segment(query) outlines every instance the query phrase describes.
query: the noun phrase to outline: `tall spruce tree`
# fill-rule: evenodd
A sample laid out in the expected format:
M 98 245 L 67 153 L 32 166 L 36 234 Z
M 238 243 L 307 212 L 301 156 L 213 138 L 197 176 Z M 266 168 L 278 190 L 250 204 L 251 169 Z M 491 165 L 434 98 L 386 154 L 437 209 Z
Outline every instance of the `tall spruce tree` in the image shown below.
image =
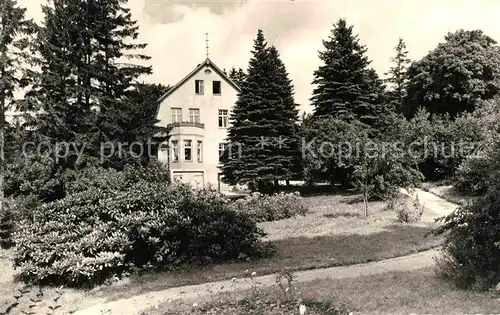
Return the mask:
M 285 65 L 281 59 L 278 51 L 275 46 L 271 46 L 268 50 L 271 65 L 273 69 L 271 83 L 272 81 L 272 90 L 276 93 L 274 97 L 278 100 L 277 107 L 272 109 L 277 115 L 274 124 L 274 128 L 278 131 L 277 140 L 275 147 L 275 151 L 271 157 L 280 167 L 280 180 L 290 180 L 297 173 L 300 161 L 299 142 L 298 136 L 299 130 L 299 114 L 298 105 L 295 101 L 294 96 L 294 87 L 286 69 Z
M 149 60 L 149 57 L 139 53 L 141 49 L 145 48 L 147 44 L 136 44 L 131 42 L 138 37 L 138 29 L 137 22 L 132 20 L 130 9 L 123 6 L 128 0 L 109 0 L 107 1 L 96 1 L 95 9 L 89 12 L 95 11 L 98 22 L 94 29 L 96 42 L 96 56 L 94 65 L 102 75 L 99 79 L 100 83 L 97 97 L 99 104 L 99 111 L 97 117 L 97 125 L 99 129 L 99 142 L 122 142 L 127 133 L 123 126 L 127 119 L 127 114 L 133 105 L 129 101 L 129 95 L 134 92 L 131 88 L 137 79 L 142 75 L 151 73 L 151 68 L 128 62 L 128 60 Z M 116 162 L 120 165 L 120 157 L 118 156 Z
M 365 56 L 367 49 L 359 43 L 358 35 L 353 34 L 353 26 L 348 26 L 345 19 L 339 19 L 332 30 L 328 40 L 323 41 L 325 50 L 319 53 L 319 57 L 322 63 L 314 73 L 314 79 L 312 83 L 316 85 L 311 98 L 315 117 L 333 117 L 348 120 L 356 119 L 369 125 L 376 124 L 380 104 L 379 89 L 378 83 L 373 83 L 379 79 L 373 70 L 369 69 L 370 60 Z
M 34 79 L 33 87 L 26 95 L 26 100 L 22 109 L 25 113 L 33 113 L 28 121 L 38 141 L 51 144 L 43 147 L 50 151 L 56 148 L 56 144 L 65 143 L 72 143 L 82 147 L 82 143 L 87 141 L 85 134 L 93 126 L 89 120 L 90 104 L 85 103 L 83 98 L 91 92 L 84 90 L 82 72 L 86 71 L 90 74 L 91 68 L 86 66 L 84 49 L 78 48 L 82 43 L 79 35 L 82 31 L 84 23 L 86 8 L 84 4 L 74 0 L 64 1 L 55 0 L 50 4 L 42 7 L 44 18 L 43 25 L 39 28 L 34 44 L 37 53 L 32 60 L 39 68 L 39 72 L 31 72 Z M 76 154 L 73 146 L 65 159 L 73 159 Z M 59 154 L 62 152 L 48 152 L 52 154 Z
M 14 92 L 20 87 L 24 86 L 25 82 L 25 74 L 23 70 L 24 66 L 23 62 L 27 60 L 29 43 L 29 39 L 28 35 L 34 31 L 34 26 L 33 22 L 25 18 L 26 9 L 19 7 L 16 0 L 4 0 L 0 2 L 0 106 L 0 210 L 1 210 L 4 197 L 5 152 L 5 133 L 7 128 L 5 112 L 10 109 L 15 109 Z M 7 153 L 12 153 L 8 150 L 12 148 L 7 148 Z M 10 143 L 10 136 L 6 141 Z
M 248 70 L 237 101 L 230 117 L 231 123 L 228 133 L 229 151 L 229 158 L 223 161 L 222 170 L 223 180 L 230 184 L 250 184 L 253 188 L 262 192 L 266 192 L 272 189 L 278 180 L 287 180 L 291 178 L 298 151 L 294 148 L 296 127 L 298 113 L 293 97 L 293 89 L 284 65 L 279 57 L 278 51 L 273 47 L 269 48 L 263 34 L 262 30 L 259 30 L 255 39 Z
M 228 75 L 230 79 L 234 82 L 239 86 L 241 86 L 243 83 L 246 76 L 246 75 L 243 69 L 241 68 L 236 69 L 235 66 L 234 68 L 233 66 Z
M 401 112 L 407 89 L 408 79 L 406 71 L 411 61 L 408 57 L 408 52 L 405 41 L 401 38 L 399 38 L 398 43 L 394 48 L 396 52 L 395 56 L 390 59 L 393 64 L 385 75 L 388 77 L 384 80 L 388 85 L 388 90 L 386 94 L 387 101 L 394 105 L 395 109 L 399 112 Z
M 36 76 L 36 83 L 29 95 L 28 107 L 38 113 L 33 119 L 34 126 L 43 138 L 54 143 L 62 142 L 74 144 L 81 150 L 83 146 L 87 156 L 97 158 L 104 156 L 103 164 L 118 167 L 122 164 L 121 157 L 108 153 L 102 156 L 101 151 L 104 142 L 123 142 L 127 137 L 127 132 L 124 127 L 130 107 L 129 96 L 132 91 L 131 87 L 140 75 L 150 73 L 151 68 L 131 63 L 127 60 L 149 59 L 138 52 L 146 45 L 133 43 L 138 34 L 138 27 L 131 17 L 130 10 L 122 6 L 127 1 L 121 0 L 100 1 L 92 0 L 53 0 L 50 6 L 44 6 L 45 19 L 36 42 L 39 55 L 36 61 L 41 70 Z M 74 167 L 76 162 L 75 157 L 70 155 L 60 161 L 66 167 Z
M 155 154 L 157 147 L 155 143 L 148 143 L 158 132 L 167 133 L 167 128 L 159 127 L 156 125 L 158 121 L 156 117 L 157 113 L 158 99 L 170 89 L 170 86 L 165 86 L 161 84 L 139 83 L 134 85 L 133 89 L 128 98 L 131 105 L 127 113 L 125 123 L 122 127 L 124 131 L 124 138 L 126 142 L 133 143 L 133 142 L 142 144 L 142 148 L 135 145 L 130 149 L 136 159 L 139 156 L 138 162 L 146 163 L 150 161 L 150 154 Z M 145 150 L 151 150 L 150 152 Z

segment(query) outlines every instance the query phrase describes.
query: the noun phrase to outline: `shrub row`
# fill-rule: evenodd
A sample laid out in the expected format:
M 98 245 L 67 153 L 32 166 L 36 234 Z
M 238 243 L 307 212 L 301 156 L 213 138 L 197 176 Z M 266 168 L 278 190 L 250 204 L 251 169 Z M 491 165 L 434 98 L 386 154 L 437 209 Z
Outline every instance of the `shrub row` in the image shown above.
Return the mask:
M 61 199 L 65 196 L 85 191 L 91 189 L 98 189 L 102 191 L 124 191 L 140 182 L 149 182 L 167 184 L 169 180 L 168 171 L 161 163 L 152 163 L 146 166 L 136 165 L 126 165 L 122 171 L 110 168 L 106 169 L 94 166 L 90 166 L 82 169 L 74 170 L 68 169 L 64 172 L 57 170 L 52 157 L 41 155 L 29 155 L 12 164 L 8 164 L 5 185 L 5 191 L 9 199 L 9 207 L 5 209 L 0 209 L 0 246 L 10 246 L 12 232 L 16 227 L 16 223 L 25 219 L 33 220 L 33 209 L 43 203 Z
M 474 202 L 462 206 L 444 219 L 444 224 L 436 230 L 434 234 L 441 234 L 445 235 L 442 258 L 438 261 L 441 273 L 462 288 L 468 288 L 486 290 L 496 286 L 500 281 L 500 246 L 499 242 L 500 236 L 500 186 L 488 190 L 484 197 Z
M 256 192 L 244 198 L 238 199 L 231 204 L 232 209 L 237 212 L 244 213 L 250 217 L 256 222 L 273 221 L 284 219 L 307 214 L 308 209 L 304 204 L 298 192 L 292 193 L 286 193 L 282 192 L 271 195 L 266 195 Z
M 142 182 L 123 192 L 106 191 L 95 187 L 34 209 L 34 222 L 23 221 L 19 230 L 14 233 L 14 240 L 16 244 L 15 265 L 20 268 L 20 275 L 24 280 L 32 283 L 74 286 L 92 286 L 114 277 L 119 277 L 137 268 L 176 268 L 188 263 L 208 263 L 232 260 L 250 259 L 264 255 L 269 247 L 260 241 L 264 234 L 248 216 L 229 208 L 228 200 L 211 190 L 193 190 L 186 185 L 178 184 L 169 186 L 162 184 Z

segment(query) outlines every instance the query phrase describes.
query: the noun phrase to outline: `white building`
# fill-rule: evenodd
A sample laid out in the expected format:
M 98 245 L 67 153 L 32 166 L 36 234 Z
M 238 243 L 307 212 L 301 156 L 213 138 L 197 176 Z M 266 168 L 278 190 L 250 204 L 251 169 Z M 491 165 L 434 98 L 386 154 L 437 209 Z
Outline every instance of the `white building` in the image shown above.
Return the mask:
M 200 64 L 190 73 L 160 98 L 157 113 L 158 125 L 165 127 L 169 126 L 173 127 L 170 133 L 169 142 L 159 146 L 158 155 L 158 160 L 169 165 L 171 178 L 203 187 L 210 185 L 223 191 L 227 191 L 231 188 L 220 181 L 219 159 L 224 149 L 229 123 L 229 115 L 237 99 L 240 88 L 228 78 L 229 77 L 208 58 Z

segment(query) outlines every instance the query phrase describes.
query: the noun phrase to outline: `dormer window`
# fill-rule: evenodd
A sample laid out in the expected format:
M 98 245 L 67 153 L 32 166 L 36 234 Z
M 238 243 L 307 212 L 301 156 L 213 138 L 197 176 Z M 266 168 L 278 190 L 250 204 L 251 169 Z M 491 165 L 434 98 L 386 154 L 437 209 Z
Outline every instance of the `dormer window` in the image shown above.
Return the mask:
M 203 95 L 204 93 L 204 84 L 203 80 L 195 80 L 195 93 L 198 95 Z

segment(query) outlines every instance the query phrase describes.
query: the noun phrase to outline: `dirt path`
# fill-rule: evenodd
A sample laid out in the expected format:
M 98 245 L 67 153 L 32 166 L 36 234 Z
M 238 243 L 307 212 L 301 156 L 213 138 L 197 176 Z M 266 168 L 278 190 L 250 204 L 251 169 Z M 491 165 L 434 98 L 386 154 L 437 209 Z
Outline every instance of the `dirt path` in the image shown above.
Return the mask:
M 181 299 L 185 301 L 201 301 L 213 294 L 245 290 L 251 288 L 248 279 L 237 279 L 168 289 L 140 295 L 130 298 L 97 305 L 90 308 L 73 313 L 77 315 L 111 314 L 122 315 L 128 314 L 135 315 L 156 305 L 167 302 L 173 302 Z M 335 279 L 348 278 L 383 273 L 393 271 L 410 271 L 435 265 L 433 258 L 439 252 L 435 250 L 430 250 L 402 257 L 371 263 L 304 271 L 295 273 L 296 281 L 305 282 L 317 279 Z M 419 201 L 424 205 L 425 220 L 431 220 L 449 214 L 456 209 L 457 205 L 440 198 L 431 193 L 417 189 L 412 196 L 418 195 Z M 275 275 L 268 275 L 254 278 L 259 287 L 275 285 Z

